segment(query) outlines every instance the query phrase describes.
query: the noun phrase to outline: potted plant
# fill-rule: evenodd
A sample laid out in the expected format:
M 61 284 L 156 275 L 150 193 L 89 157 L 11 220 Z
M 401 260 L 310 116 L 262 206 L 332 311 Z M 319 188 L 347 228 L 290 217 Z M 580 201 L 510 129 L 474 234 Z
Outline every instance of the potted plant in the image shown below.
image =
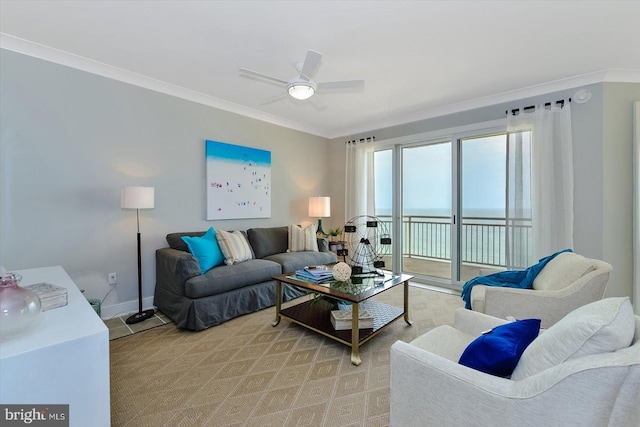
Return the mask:
M 344 242 L 336 239 L 342 234 L 342 227 L 338 227 L 334 229 L 329 229 L 325 232 L 329 237 L 329 250 L 332 251 L 336 251 L 343 248 Z

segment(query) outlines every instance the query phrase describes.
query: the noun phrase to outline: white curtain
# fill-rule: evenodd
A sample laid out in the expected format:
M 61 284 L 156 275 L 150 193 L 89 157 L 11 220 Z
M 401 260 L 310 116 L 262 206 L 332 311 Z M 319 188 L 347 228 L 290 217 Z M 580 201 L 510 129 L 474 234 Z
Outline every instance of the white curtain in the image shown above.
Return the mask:
M 549 107 L 537 106 L 530 112 L 521 108 L 518 115 L 509 114 L 507 128 L 509 136 L 508 149 L 507 235 L 508 239 L 507 253 L 509 268 L 523 268 L 550 254 L 562 249 L 573 248 L 573 167 L 571 117 L 570 103 L 566 100 L 563 107 L 553 105 Z M 525 233 L 523 226 L 529 210 L 531 214 L 531 233 Z
M 349 141 L 346 145 L 345 213 L 345 222 L 356 216 L 365 215 L 374 215 L 375 211 L 375 203 L 374 196 L 375 192 L 374 171 L 374 145 L 371 137 L 361 141 Z

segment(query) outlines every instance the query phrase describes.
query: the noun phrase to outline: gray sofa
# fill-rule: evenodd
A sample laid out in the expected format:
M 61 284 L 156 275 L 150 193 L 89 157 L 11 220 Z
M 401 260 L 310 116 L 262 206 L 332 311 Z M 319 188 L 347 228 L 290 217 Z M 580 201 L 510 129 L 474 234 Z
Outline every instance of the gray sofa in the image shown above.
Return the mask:
M 310 251 L 288 252 L 288 226 L 268 228 L 252 228 L 242 232 L 248 241 L 253 253 L 253 259 L 238 264 L 216 266 L 202 275 L 197 259 L 189 252 L 188 247 L 181 238 L 185 236 L 203 236 L 205 232 L 172 233 L 166 236 L 169 247 L 156 250 L 156 286 L 154 300 L 155 306 L 173 320 L 178 327 L 197 331 L 219 324 L 230 319 L 275 305 L 275 282 L 272 277 L 283 273 L 292 272 L 305 266 L 324 264 L 337 261 L 337 256 L 329 251 L 326 239 L 318 239 L 319 252 Z M 302 296 L 305 292 L 286 284 L 283 288 L 283 302 Z

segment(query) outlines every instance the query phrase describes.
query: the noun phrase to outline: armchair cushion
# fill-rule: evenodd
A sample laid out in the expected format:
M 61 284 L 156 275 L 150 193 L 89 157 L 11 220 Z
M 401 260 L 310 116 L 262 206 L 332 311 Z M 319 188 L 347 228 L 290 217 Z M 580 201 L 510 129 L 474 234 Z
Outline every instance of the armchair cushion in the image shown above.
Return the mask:
M 609 298 L 585 305 L 573 311 L 540 335 L 523 353 L 519 363 L 513 372 L 512 379 L 517 380 L 523 379 L 536 374 L 566 361 L 590 355 L 615 351 L 629 346 L 634 338 L 635 326 L 634 314 L 628 296 L 619 298 Z
M 533 290 L 546 290 L 557 291 L 565 288 L 589 272 L 595 270 L 594 261 L 572 252 L 565 252 L 558 255 L 548 263 L 536 277 L 533 281 Z
M 465 309 L 460 308 L 455 311 L 455 326 L 443 325 L 435 328 L 411 341 L 411 345 L 439 356 L 456 363 L 458 362 L 462 354 L 472 341 L 480 335 L 484 331 L 509 323 L 508 321 Z
M 421 335 L 410 343 L 414 346 L 452 361 L 458 361 L 464 351 L 476 337 L 457 328 L 447 325 L 443 325 L 433 329 L 429 333 Z
M 484 333 L 474 340 L 464 351 L 459 361 L 460 364 L 493 375 L 504 377 L 511 375 L 525 349 L 539 334 L 541 319 L 524 319 L 496 327 L 489 331 Z

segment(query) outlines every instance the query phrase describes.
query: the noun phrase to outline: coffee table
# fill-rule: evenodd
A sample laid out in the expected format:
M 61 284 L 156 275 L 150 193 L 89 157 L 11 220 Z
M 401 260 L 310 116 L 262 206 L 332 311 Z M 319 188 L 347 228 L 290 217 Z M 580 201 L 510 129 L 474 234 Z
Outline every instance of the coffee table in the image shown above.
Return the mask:
M 272 277 L 276 282 L 276 316 L 272 326 L 277 326 L 282 317 L 341 343 L 351 347 L 351 363 L 357 366 L 361 363 L 359 348 L 393 322 L 403 317 L 406 323 L 410 325 L 408 291 L 409 282 L 414 276 L 402 274 L 395 274 L 385 271 L 383 277 L 352 278 L 349 282 L 334 282 L 330 284 L 316 284 L 296 278 L 295 273 L 287 273 Z M 283 283 L 295 286 L 303 289 L 334 300 L 340 300 L 351 303 L 352 310 L 352 330 L 335 330 L 331 322 L 330 310 L 335 309 L 326 299 L 309 300 L 281 309 Z M 374 296 L 400 285 L 404 286 L 404 307 L 402 308 L 375 301 L 369 300 Z M 374 317 L 374 328 L 359 329 L 358 321 L 360 308 L 368 310 Z

